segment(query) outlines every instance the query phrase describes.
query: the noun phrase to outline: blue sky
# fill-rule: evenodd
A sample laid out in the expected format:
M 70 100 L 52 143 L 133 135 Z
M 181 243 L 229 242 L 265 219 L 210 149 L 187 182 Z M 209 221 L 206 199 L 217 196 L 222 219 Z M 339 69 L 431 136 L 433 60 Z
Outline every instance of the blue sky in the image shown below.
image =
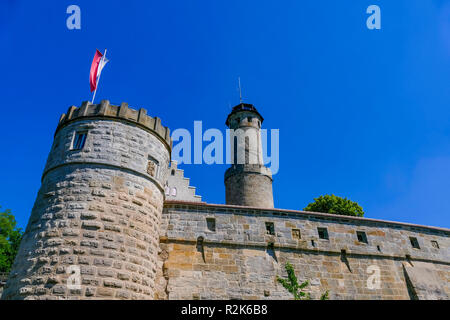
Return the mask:
M 91 99 L 88 80 L 90 64 L 96 49 L 107 48 L 110 62 L 104 69 L 96 100 L 107 99 L 116 104 L 125 101 L 135 108 L 143 107 L 172 129 L 185 128 L 193 132 L 193 121 L 202 120 L 204 128 L 225 129 L 225 120 L 231 105 L 238 104 L 237 77 L 241 77 L 244 100 L 255 105 L 265 119 L 263 126 L 268 129 L 280 129 L 280 170 L 274 177 L 274 199 L 277 208 L 302 209 L 318 195 L 333 193 L 357 201 L 364 209 L 367 217 L 446 227 L 450 227 L 450 1 L 425 0 L 265 1 L 52 1 L 40 2 L 3 0 L 0 5 L 0 69 L 1 111 L 0 206 L 12 209 L 21 227 L 26 226 L 40 183 L 41 176 L 59 117 L 69 107 Z M 225 196 L 223 175 L 228 165 L 184 165 L 185 174 L 207 202 L 224 203 Z M 381 30 L 368 30 L 366 9 L 371 3 L 381 7 Z M 81 30 L 68 30 L 66 8 L 75 3 L 81 8 Z

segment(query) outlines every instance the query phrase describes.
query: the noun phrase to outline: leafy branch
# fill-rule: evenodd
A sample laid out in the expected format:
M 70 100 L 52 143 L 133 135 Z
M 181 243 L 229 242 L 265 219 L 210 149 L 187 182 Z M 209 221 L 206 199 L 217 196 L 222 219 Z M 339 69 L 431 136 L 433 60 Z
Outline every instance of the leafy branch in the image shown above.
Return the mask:
M 294 296 L 294 300 L 311 300 L 310 292 L 304 292 L 304 289 L 309 285 L 309 281 L 307 280 L 299 284 L 293 266 L 288 262 L 285 263 L 285 269 L 289 277 L 286 279 L 277 276 L 277 281 L 287 290 Z M 323 294 L 321 295 L 320 300 L 329 300 L 329 292 L 328 290 Z

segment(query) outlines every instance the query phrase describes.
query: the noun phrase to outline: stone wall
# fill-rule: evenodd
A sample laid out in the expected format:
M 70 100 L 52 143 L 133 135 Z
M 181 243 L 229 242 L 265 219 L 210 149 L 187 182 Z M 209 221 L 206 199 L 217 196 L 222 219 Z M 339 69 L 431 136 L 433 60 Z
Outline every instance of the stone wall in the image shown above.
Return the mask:
M 166 200 L 173 200 L 195 202 L 201 202 L 202 200 L 201 196 L 196 195 L 196 188 L 190 185 L 190 179 L 185 177 L 184 176 L 184 170 L 178 169 L 177 162 L 173 160 L 170 165 L 168 179 L 165 188 L 165 192 Z
M 153 299 L 159 241 L 159 228 L 164 198 L 163 187 L 167 178 L 170 155 L 170 146 L 164 138 L 168 131 L 162 128 L 159 121 L 148 117 L 145 110 L 136 111 L 128 108 L 126 104 L 116 107 L 104 101 L 98 105 L 83 104 L 81 108 L 69 110 L 61 119 L 42 179 L 42 185 L 37 196 L 21 245 L 1 299 Z M 85 145 L 80 149 L 74 148 L 75 138 L 79 133 L 86 133 Z
M 232 205 L 250 206 L 264 208 L 274 208 L 274 203 L 272 185 L 272 179 L 270 170 L 264 166 L 256 165 L 233 165 L 225 171 L 225 177 L 226 203 Z
M 449 230 L 359 218 L 316 213 L 273 209 L 269 210 L 223 205 L 192 204 L 177 202 L 166 202 L 163 214 L 156 299 L 291 299 L 290 295 L 276 280 L 277 275 L 285 277 L 284 263 L 288 261 L 293 265 L 300 280 L 310 280 L 309 291 L 314 299 L 329 289 L 331 299 L 450 299 L 450 277 Z M 317 228 L 326 228 L 329 239 L 320 239 Z M 274 235 L 268 235 L 266 223 L 273 223 Z M 420 249 L 413 248 L 410 237 L 417 238 Z M 367 243 L 357 237 L 357 231 L 365 232 Z M 215 230 L 211 230 L 211 219 L 215 219 Z

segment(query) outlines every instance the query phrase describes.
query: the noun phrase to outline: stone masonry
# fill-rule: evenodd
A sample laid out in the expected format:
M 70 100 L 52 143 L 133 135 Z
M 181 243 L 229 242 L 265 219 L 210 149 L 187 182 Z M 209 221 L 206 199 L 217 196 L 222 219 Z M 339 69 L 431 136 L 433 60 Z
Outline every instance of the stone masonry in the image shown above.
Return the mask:
M 241 103 L 232 109 L 232 112 L 227 116 L 226 124 L 230 129 L 230 139 L 232 154 L 231 162 L 232 166 L 226 170 L 224 180 L 225 184 L 226 204 L 258 207 L 265 208 L 273 208 L 274 204 L 272 188 L 272 175 L 270 169 L 264 166 L 263 160 L 261 136 L 261 126 L 264 119 L 252 104 Z
M 167 178 L 170 159 L 171 143 L 168 128 L 162 127 L 159 119 L 147 116 L 145 109 L 133 110 L 125 103 L 115 107 L 105 100 L 95 106 L 86 102 L 79 108 L 72 107 L 61 117 L 42 178 L 42 183 L 17 257 L 2 297 L 6 299 L 153 299 L 159 241 L 158 236 L 164 198 L 163 187 Z M 71 281 L 78 277 L 80 283 Z
M 172 146 L 169 129 L 162 126 L 160 118 L 147 116 L 145 109 L 133 110 L 125 103 L 115 107 L 105 100 L 96 105 L 85 102 L 78 108 L 72 107 L 61 117 L 42 178 L 42 183 L 17 256 L 1 298 L 8 299 L 292 299 L 291 295 L 277 282 L 277 276 L 286 277 L 285 262 L 291 262 L 299 279 L 311 281 L 307 289 L 315 299 L 328 290 L 330 299 L 450 299 L 450 229 L 331 214 L 275 209 L 272 191 L 272 174 L 262 161 L 260 130 L 263 118 L 251 104 L 241 104 L 233 108 L 225 123 L 232 129 L 242 129 L 243 139 L 231 137 L 237 159 L 225 173 L 226 204 L 209 204 L 204 202 L 170 156 Z
M 225 205 L 199 204 L 176 201 L 165 202 L 161 229 L 159 263 L 157 282 L 157 299 L 292 299 L 291 295 L 276 281 L 276 276 L 286 277 L 284 266 L 288 261 L 293 265 L 300 280 L 310 280 L 309 291 L 314 299 L 329 289 L 331 299 L 450 299 L 450 267 L 449 240 L 450 230 L 369 219 L 328 214 L 276 209 L 265 209 Z M 326 228 L 329 239 L 320 239 L 317 228 Z M 356 232 L 364 232 L 368 242 L 359 241 Z M 417 239 L 420 248 L 412 247 L 410 236 Z M 370 277 L 379 270 L 379 288 L 375 277 Z M 273 234 L 268 233 L 267 224 L 273 224 Z M 215 228 L 209 228 L 213 219 Z

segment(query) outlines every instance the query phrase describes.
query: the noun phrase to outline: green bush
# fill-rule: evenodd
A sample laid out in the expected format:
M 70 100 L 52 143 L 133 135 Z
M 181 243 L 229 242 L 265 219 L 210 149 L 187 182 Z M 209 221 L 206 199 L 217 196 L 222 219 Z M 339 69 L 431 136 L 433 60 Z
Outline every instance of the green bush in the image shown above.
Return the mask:
M 315 201 L 307 205 L 304 209 L 304 211 L 320 212 L 327 213 L 352 216 L 363 217 L 364 213 L 362 207 L 358 205 L 358 203 L 352 201 L 346 198 L 339 197 L 332 194 L 333 195 L 325 195 L 314 199 Z
M 17 222 L 9 209 L 7 209 L 3 212 L 0 212 L 0 273 L 9 273 L 13 263 L 19 247 L 21 239 L 23 234 L 21 229 L 16 227 Z

